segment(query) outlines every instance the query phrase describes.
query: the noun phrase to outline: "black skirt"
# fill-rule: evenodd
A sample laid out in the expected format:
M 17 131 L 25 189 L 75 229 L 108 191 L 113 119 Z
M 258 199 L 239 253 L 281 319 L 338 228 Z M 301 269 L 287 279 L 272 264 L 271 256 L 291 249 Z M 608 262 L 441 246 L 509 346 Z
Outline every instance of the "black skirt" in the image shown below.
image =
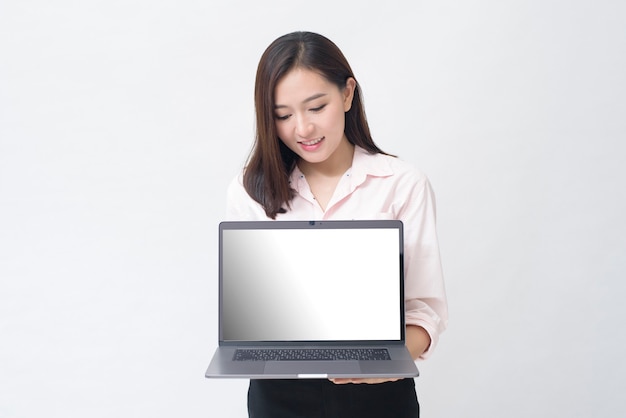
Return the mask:
M 248 410 L 250 418 L 357 418 L 391 417 L 398 418 L 419 418 L 419 405 L 415 390 L 415 383 L 413 379 L 406 379 L 378 384 L 344 384 L 338 385 L 324 379 L 312 380 L 251 380 L 248 393 Z

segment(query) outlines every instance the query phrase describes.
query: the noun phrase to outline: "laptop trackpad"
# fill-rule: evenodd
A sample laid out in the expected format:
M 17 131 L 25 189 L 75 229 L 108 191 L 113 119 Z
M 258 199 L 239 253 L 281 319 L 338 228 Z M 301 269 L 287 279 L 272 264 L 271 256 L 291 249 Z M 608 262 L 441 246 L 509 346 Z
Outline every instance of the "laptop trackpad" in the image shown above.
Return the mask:
M 360 371 L 359 361 L 266 361 L 265 372 L 267 374 L 321 374 L 358 374 Z

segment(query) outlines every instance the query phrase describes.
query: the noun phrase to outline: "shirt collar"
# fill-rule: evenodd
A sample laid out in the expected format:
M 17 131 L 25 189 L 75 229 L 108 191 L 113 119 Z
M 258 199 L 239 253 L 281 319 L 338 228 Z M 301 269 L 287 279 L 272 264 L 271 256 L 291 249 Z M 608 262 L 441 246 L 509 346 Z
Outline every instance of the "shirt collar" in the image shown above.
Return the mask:
M 393 170 L 387 158 L 381 158 L 383 154 L 371 154 L 367 151 L 359 146 L 355 146 L 352 165 L 345 173 L 350 176 L 353 188 L 363 183 L 368 176 L 375 177 L 385 177 L 393 175 Z M 291 174 L 289 180 L 291 187 L 300 192 L 302 183 L 305 177 L 296 164 Z
M 369 153 L 364 149 L 356 145 L 355 147 L 352 166 L 350 170 L 354 181 L 358 181 L 359 183 L 365 180 L 367 176 L 378 177 L 384 177 L 393 175 L 393 171 L 387 158 L 381 158 L 383 154 L 373 154 Z

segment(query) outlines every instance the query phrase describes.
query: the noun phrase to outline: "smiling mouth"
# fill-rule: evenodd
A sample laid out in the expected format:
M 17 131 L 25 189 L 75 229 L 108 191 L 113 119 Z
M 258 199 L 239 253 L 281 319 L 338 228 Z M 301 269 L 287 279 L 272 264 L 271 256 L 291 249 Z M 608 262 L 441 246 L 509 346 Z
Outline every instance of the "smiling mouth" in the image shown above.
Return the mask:
M 297 142 L 299 143 L 306 146 L 312 146 L 317 144 L 321 142 L 326 137 L 322 137 L 320 138 L 308 141 L 301 141 Z

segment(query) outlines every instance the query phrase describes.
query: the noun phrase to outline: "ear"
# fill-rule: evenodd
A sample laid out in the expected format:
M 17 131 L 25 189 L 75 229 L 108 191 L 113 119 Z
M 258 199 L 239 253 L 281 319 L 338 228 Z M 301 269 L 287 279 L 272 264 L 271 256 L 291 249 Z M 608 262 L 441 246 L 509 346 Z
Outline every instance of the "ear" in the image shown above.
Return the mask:
M 344 100 L 344 112 L 348 112 L 351 108 L 355 90 L 356 88 L 356 80 L 350 76 L 346 81 L 346 85 L 342 92 Z

